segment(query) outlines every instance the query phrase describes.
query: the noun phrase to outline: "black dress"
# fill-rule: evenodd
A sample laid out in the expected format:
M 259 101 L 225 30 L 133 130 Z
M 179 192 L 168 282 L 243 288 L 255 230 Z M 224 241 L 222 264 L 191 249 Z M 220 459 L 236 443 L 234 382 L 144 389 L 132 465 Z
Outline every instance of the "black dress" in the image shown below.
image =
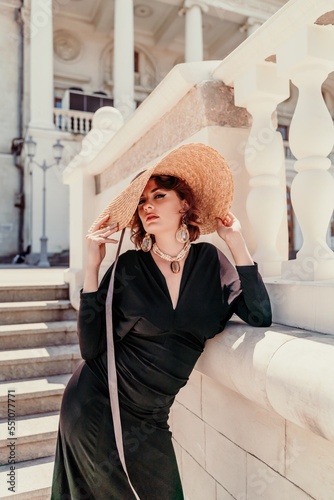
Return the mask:
M 184 266 L 177 306 L 173 308 L 165 279 L 150 253 L 132 250 L 121 255 L 117 264 L 113 302 L 113 312 L 115 351 L 125 458 L 130 478 L 141 500 L 182 500 L 183 493 L 167 420 L 170 408 L 178 391 L 184 386 L 207 340 L 223 330 L 228 320 L 234 312 L 253 326 L 268 326 L 271 322 L 271 310 L 267 293 L 256 266 L 233 267 L 222 253 L 209 243 L 192 244 Z M 104 305 L 111 272 L 109 268 L 97 292 L 82 294 L 78 322 L 78 329 L 81 352 L 85 361 L 76 371 L 69 382 L 63 396 L 53 479 L 52 500 L 133 500 L 134 497 L 120 463 L 115 443 L 108 391 Z

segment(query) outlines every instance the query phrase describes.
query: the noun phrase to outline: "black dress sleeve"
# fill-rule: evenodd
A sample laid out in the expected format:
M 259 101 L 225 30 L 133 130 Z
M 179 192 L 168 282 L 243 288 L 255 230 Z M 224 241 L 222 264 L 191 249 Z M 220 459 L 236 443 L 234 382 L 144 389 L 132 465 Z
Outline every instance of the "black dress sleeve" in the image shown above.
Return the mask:
M 220 264 L 220 274 L 223 297 L 224 301 L 231 305 L 231 312 L 236 314 L 244 321 L 252 326 L 263 327 L 267 327 L 271 325 L 272 321 L 272 315 L 270 301 L 269 297 L 261 276 L 259 273 L 257 264 L 251 265 L 233 267 L 223 253 L 218 250 L 218 256 Z
M 96 358 L 106 350 L 106 332 L 105 309 L 105 303 L 112 270 L 112 265 L 104 276 L 96 292 L 81 292 L 80 301 L 80 305 L 78 313 L 78 321 L 77 325 L 80 349 L 82 358 L 87 360 Z
M 258 271 L 257 264 L 246 266 L 235 266 L 239 275 L 242 292 L 234 303 L 234 312 L 243 320 L 252 326 L 267 327 L 271 325 L 272 321 L 272 316 L 270 300 L 261 276 Z

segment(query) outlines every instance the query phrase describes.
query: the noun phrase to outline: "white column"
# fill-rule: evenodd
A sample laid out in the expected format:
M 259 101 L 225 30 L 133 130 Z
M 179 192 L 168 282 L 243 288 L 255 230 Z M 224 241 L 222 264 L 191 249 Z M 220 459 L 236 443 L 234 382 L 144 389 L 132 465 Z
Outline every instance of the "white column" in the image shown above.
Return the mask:
M 333 149 L 334 139 L 333 121 L 321 93 L 322 84 L 330 72 L 334 70 L 334 54 L 330 49 L 334 44 L 334 26 L 309 25 L 299 32 L 284 46 L 280 48 L 277 54 L 278 69 L 284 74 L 290 76 L 292 81 L 299 89 L 298 103 L 291 123 L 289 137 L 291 150 L 297 159 L 295 166 L 297 173 L 291 188 L 291 201 L 303 235 L 303 243 L 296 260 L 284 263 L 283 275 L 293 279 L 308 280 L 328 279 L 334 277 L 334 254 L 327 244 L 326 238 L 328 227 L 334 207 L 334 178 L 328 171 L 332 164 L 327 157 Z
M 208 6 L 204 2 L 193 0 L 185 0 L 184 6 L 185 18 L 185 62 L 198 62 L 203 61 L 203 43 L 202 20 L 202 12 L 208 12 Z
M 30 37 L 30 121 L 29 126 L 33 128 L 41 128 L 54 129 L 53 118 L 54 99 L 53 76 L 53 27 L 52 0 L 31 0 Z
M 132 114 L 136 107 L 134 97 L 134 29 L 133 6 L 133 0 L 115 0 L 114 21 L 114 54 L 113 79 L 114 107 L 119 110 L 124 118 L 128 117 Z
M 234 84 L 236 105 L 246 107 L 251 114 L 253 119 L 248 141 L 245 150 L 245 164 L 250 177 L 250 191 L 246 202 L 247 213 L 256 238 L 257 247 L 253 257 L 258 263 L 263 276 L 271 276 L 280 275 L 282 262 L 284 257 L 278 249 L 277 244 L 278 238 L 282 225 L 282 220 L 286 213 L 286 194 L 284 170 L 284 148 L 281 134 L 276 131 L 272 118 L 278 104 L 289 96 L 289 83 L 287 78 L 279 78 L 274 64 L 265 62 L 257 65 L 237 79 Z M 288 254 L 288 237 L 286 228 L 284 253 L 286 259 Z

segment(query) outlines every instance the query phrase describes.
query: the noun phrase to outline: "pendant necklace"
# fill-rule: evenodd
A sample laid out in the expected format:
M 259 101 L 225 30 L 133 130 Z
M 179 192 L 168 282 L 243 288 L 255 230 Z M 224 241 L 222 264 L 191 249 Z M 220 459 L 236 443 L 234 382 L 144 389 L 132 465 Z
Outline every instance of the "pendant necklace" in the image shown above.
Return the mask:
M 156 243 L 154 243 L 152 248 L 153 252 L 164 260 L 170 262 L 170 267 L 173 273 L 178 273 L 180 270 L 180 263 L 179 263 L 185 256 L 189 250 L 191 245 L 190 241 L 188 241 L 180 252 L 174 257 L 171 256 L 162 252 L 158 247 Z

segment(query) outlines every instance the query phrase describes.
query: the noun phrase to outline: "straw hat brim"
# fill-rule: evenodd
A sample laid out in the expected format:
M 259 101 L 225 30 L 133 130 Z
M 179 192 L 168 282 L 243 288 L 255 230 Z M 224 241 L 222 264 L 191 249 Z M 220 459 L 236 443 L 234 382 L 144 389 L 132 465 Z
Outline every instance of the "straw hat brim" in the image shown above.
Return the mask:
M 114 222 L 118 223 L 120 230 L 126 227 L 131 227 L 131 222 L 138 205 L 141 196 L 149 179 L 154 175 L 168 175 L 177 177 L 185 181 L 193 192 L 196 207 L 199 212 L 200 234 L 209 234 L 217 230 L 217 217 L 224 219 L 230 209 L 234 190 L 232 173 L 227 163 L 221 154 L 211 147 L 200 143 L 193 143 L 181 146 L 168 154 L 155 165 L 144 171 L 127 186 L 103 211 L 91 226 L 90 231 L 94 229 L 105 216 L 109 215 L 110 219 L 105 223 L 108 225 Z

